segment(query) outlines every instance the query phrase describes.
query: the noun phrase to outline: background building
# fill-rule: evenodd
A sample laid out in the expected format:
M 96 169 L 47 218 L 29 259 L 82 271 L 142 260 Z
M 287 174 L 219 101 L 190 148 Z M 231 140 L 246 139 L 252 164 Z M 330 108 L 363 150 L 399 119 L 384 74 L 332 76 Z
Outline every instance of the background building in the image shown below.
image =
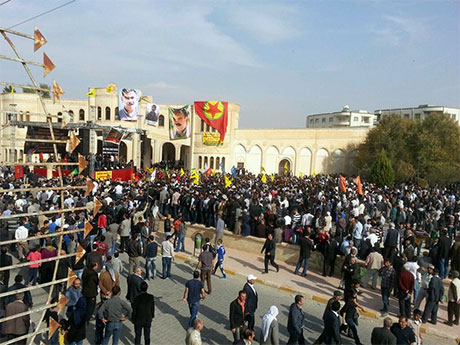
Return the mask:
M 448 115 L 460 125 L 460 108 L 455 108 L 442 106 L 424 105 L 420 105 L 417 107 L 401 108 L 383 109 L 379 110 L 375 110 L 375 114 L 377 118 L 377 122 L 384 118 L 383 117 L 395 114 L 406 118 L 410 118 L 416 120 L 423 120 L 431 113 L 443 113 Z
M 306 128 L 333 128 L 356 127 L 360 127 L 369 128 L 373 126 L 376 119 L 376 115 L 365 110 L 350 110 L 349 106 L 345 105 L 341 111 L 328 113 L 314 114 L 308 115 L 306 121 Z

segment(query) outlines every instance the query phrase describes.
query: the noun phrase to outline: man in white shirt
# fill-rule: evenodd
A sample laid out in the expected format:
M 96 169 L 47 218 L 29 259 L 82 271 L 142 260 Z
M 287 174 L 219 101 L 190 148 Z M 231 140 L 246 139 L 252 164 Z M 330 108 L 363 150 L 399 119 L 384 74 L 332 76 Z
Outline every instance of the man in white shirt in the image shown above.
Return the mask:
M 26 255 L 28 251 L 28 247 L 26 239 L 28 238 L 28 229 L 24 226 L 27 222 L 27 218 L 23 218 L 20 222 L 21 225 L 16 229 L 15 234 L 15 239 L 18 240 L 24 240 L 17 243 L 17 247 L 19 259 L 21 261 L 25 260 L 25 255 Z

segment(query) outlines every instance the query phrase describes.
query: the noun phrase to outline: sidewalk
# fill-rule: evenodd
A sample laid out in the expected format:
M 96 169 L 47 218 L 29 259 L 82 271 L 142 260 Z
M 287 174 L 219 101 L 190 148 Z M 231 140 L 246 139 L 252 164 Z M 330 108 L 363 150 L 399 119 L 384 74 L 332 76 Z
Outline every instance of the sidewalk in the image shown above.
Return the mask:
M 326 303 L 338 286 L 340 281 L 337 277 L 324 277 L 314 270 L 309 270 L 306 278 L 299 275 L 294 275 L 295 266 L 281 262 L 277 262 L 281 269 L 277 274 L 273 267 L 269 266 L 269 274 L 261 274 L 264 268 L 263 255 L 258 253 L 252 253 L 232 248 L 226 248 L 227 253 L 225 257 L 224 268 L 227 274 L 240 276 L 245 278 L 249 274 L 254 274 L 257 278 L 257 284 L 262 284 L 273 287 L 292 294 L 300 293 L 308 298 L 322 303 Z M 438 336 L 451 339 L 456 339 L 460 343 L 460 327 L 456 326 L 450 327 L 442 323 L 447 320 L 447 304 L 444 303 L 439 306 L 437 326 L 429 323 L 422 326 L 422 333 L 429 333 Z M 358 299 L 360 303 L 366 310 L 362 316 L 383 320 L 379 311 L 382 306 L 380 291 L 379 289 L 375 290 L 361 288 L 362 293 Z M 187 237 L 185 243 L 186 252 L 176 254 L 176 259 L 195 263 L 197 259 L 193 257 L 193 240 Z M 390 316 L 395 320 L 398 313 L 398 300 L 393 297 L 390 300 Z M 161 238 L 164 233 L 160 232 Z M 219 270 L 216 274 L 220 275 Z M 424 302 L 421 307 L 424 308 Z M 199 251 L 196 254 L 198 257 Z

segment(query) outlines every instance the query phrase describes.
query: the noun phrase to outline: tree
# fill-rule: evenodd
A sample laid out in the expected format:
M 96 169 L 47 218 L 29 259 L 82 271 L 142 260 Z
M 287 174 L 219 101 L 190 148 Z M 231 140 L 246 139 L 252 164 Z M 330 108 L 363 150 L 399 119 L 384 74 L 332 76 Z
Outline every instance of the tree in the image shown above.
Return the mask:
M 40 91 L 41 96 L 44 98 L 51 98 L 50 93 L 50 91 Z M 36 93 L 36 90 L 35 90 L 31 88 L 23 88 L 23 93 Z M 46 84 L 42 83 L 40 83 L 39 87 L 45 89 L 50 90 L 50 86 Z M 29 86 L 30 86 L 32 87 L 33 86 L 29 84 Z
M 394 184 L 395 178 L 395 173 L 392 166 L 390 159 L 388 158 L 384 149 L 381 149 L 380 153 L 372 166 L 371 171 L 370 177 L 372 182 L 376 183 L 379 187 L 390 186 Z
M 11 93 L 11 91 L 13 87 L 10 85 L 8 85 L 4 87 L 2 93 Z

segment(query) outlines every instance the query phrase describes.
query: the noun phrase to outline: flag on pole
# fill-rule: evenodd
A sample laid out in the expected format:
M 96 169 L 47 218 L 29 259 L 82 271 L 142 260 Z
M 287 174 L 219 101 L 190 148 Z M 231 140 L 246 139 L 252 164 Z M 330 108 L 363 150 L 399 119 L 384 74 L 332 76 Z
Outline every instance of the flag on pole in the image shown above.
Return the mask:
M 224 141 L 227 126 L 228 118 L 228 102 L 214 101 L 198 101 L 194 103 L 194 108 L 196 113 L 205 123 L 211 127 L 216 129 L 220 134 L 220 142 Z
M 358 175 L 353 181 L 357 186 L 357 191 L 359 195 L 363 195 L 363 192 L 361 180 L 360 176 Z
M 76 136 L 74 131 L 70 131 L 70 136 L 68 144 L 68 150 L 71 154 L 73 152 L 76 147 L 80 144 L 80 139 Z
M 169 169 L 168 164 L 166 164 L 165 171 L 165 173 L 169 179 Z
M 289 171 L 289 165 L 287 161 L 286 162 L 284 165 L 284 174 L 287 175 Z
M 303 176 L 303 172 L 300 172 L 299 175 L 300 178 L 304 177 Z
M 263 183 L 267 183 L 267 177 L 265 173 L 264 172 L 261 178 L 261 180 Z
M 13 94 L 15 93 L 15 90 L 13 86 L 11 84 L 10 88 L 11 87 L 10 93 Z
M 271 181 L 273 182 L 274 180 L 274 176 L 272 173 L 270 176 Z
M 43 57 L 44 73 L 44 77 L 46 77 L 55 67 L 55 65 L 53 63 L 46 54 L 47 53 L 43 53 Z
M 154 169 L 154 170 L 151 174 L 151 180 L 154 181 L 156 177 L 156 169 Z
M 226 174 L 225 165 L 222 161 L 220 164 L 220 168 L 221 168 L 223 174 L 225 175 Z
M 314 177 L 316 177 L 316 173 L 314 169 L 312 175 Z
M 78 174 L 78 169 L 76 168 L 69 174 L 73 176 L 79 175 Z
M 109 94 L 111 94 L 116 88 L 116 84 L 112 83 L 109 83 L 106 88 L 106 92 Z
M 228 188 L 232 183 L 231 179 L 229 177 L 225 176 L 224 175 L 225 187 L 226 188 Z
M 54 80 L 53 83 L 53 103 L 56 103 L 57 100 L 60 100 L 60 98 L 64 93 L 63 89 L 62 89 L 58 83 Z
M 90 89 L 88 93 L 86 93 L 86 96 L 89 97 L 95 97 L 96 95 L 96 90 L 94 89 Z
M 235 167 L 236 166 L 232 166 L 231 172 L 234 179 L 235 178 L 237 177 L 237 171 Z
M 34 32 L 34 52 L 35 52 L 39 49 L 45 44 L 47 43 L 47 41 L 38 29 L 39 28 L 35 27 Z
M 344 193 L 346 192 L 347 181 L 346 181 L 345 177 L 344 177 L 341 175 L 339 175 L 339 190 Z
M 263 173 L 265 172 L 265 169 L 262 165 L 261 167 L 261 171 L 260 169 L 261 173 Z
M 39 158 L 40 162 L 43 162 L 44 161 L 44 157 L 42 152 L 39 153 Z
M 205 175 L 206 177 L 213 176 L 214 174 L 213 170 L 210 168 L 209 168 L 205 171 Z
M 185 173 L 183 169 L 184 168 L 181 168 L 180 173 L 180 177 L 182 177 Z

